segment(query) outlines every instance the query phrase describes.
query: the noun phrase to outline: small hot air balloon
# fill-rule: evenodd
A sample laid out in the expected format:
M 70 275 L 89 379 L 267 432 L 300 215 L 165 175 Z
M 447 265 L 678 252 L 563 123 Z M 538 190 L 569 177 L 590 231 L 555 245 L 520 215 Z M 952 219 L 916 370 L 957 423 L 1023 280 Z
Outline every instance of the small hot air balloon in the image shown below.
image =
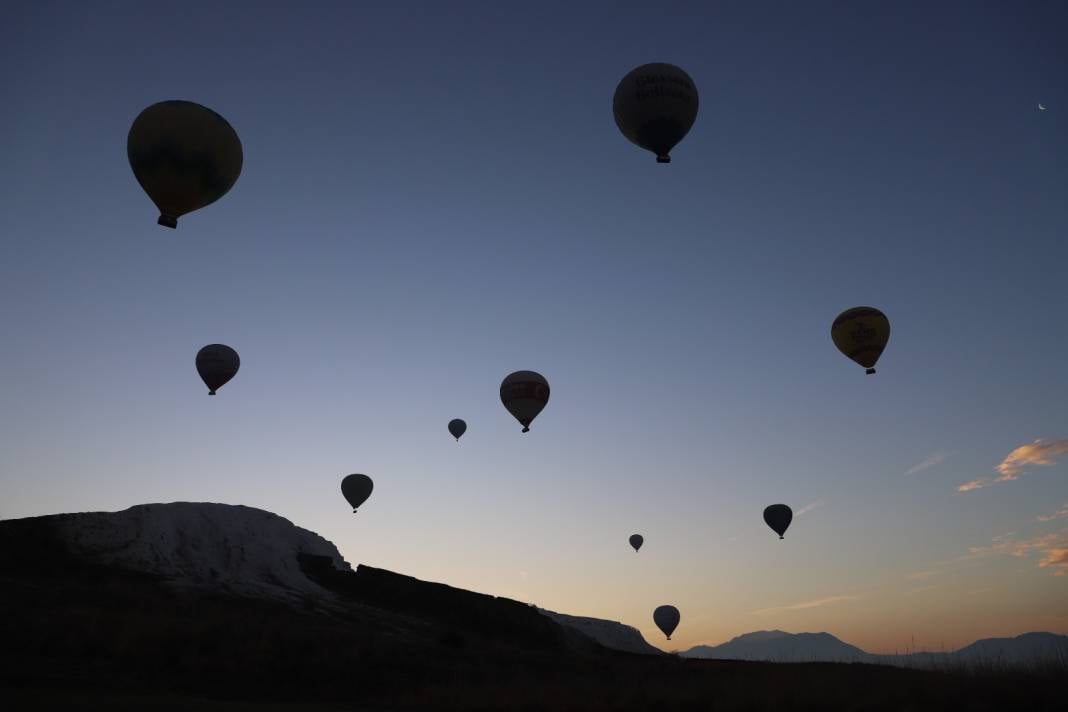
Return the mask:
M 222 344 L 211 344 L 200 349 L 196 357 L 196 368 L 200 376 L 209 389 L 209 395 L 214 396 L 217 390 L 232 379 L 240 367 L 240 360 L 236 351 L 230 347 Z
M 458 442 L 460 437 L 465 433 L 467 427 L 465 422 L 461 419 L 453 419 L 448 424 L 448 431 L 454 436 Z
M 668 640 L 680 622 L 680 614 L 677 608 L 671 605 L 661 605 L 654 610 L 653 617 L 654 622 L 657 626 L 665 635 Z
M 356 513 L 358 507 L 364 503 L 369 497 L 373 488 L 373 482 L 368 476 L 361 474 L 350 474 L 343 479 L 341 485 L 341 490 L 343 495 L 353 509 L 353 513 Z
M 643 535 L 637 534 L 632 534 L 629 538 L 629 542 L 636 552 L 640 549 L 644 541 Z
M 890 325 L 886 316 L 878 309 L 871 307 L 855 307 L 842 312 L 832 323 L 831 336 L 836 347 L 846 356 L 866 369 L 866 373 L 870 375 L 876 372 L 874 367 L 886 346 L 890 333 Z
M 613 100 L 613 111 L 616 124 L 624 136 L 633 143 L 656 154 L 658 163 L 670 163 L 669 151 L 684 138 L 695 122 L 698 110 L 698 92 L 692 80 L 686 72 L 672 64 L 652 63 L 640 66 L 630 72 L 618 83 Z
M 767 507 L 764 511 L 764 519 L 768 526 L 779 535 L 780 540 L 784 538 L 784 534 L 792 520 L 792 511 L 790 507 L 784 504 L 774 504 Z
M 500 389 L 501 400 L 505 407 L 523 426 L 522 432 L 528 432 L 530 424 L 546 405 L 549 399 L 550 389 L 547 380 L 538 373 L 531 371 L 517 371 L 506 377 L 502 382 Z
M 171 100 L 153 104 L 142 111 L 133 122 L 128 135 L 128 158 L 136 179 L 161 212 L 158 224 L 175 229 L 179 217 L 215 202 L 229 191 L 239 177 L 243 162 L 242 145 L 234 129 L 222 116 L 208 108 L 189 101 Z

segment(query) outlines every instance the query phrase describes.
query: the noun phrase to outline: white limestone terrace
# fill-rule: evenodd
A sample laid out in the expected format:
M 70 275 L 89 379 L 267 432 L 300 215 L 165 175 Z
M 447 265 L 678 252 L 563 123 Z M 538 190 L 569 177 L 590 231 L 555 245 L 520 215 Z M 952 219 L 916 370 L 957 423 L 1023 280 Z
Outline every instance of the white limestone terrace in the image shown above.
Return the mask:
M 554 612 L 538 608 L 539 612 L 547 616 L 559 624 L 566 625 L 582 633 L 596 641 L 605 647 L 632 653 L 662 655 L 663 651 L 653 646 L 647 642 L 636 628 L 618 622 L 602 619 L 574 616 Z
M 326 539 L 275 514 L 247 506 L 212 503 L 177 502 L 138 505 L 122 511 L 78 513 L 57 517 L 54 530 L 72 551 L 96 562 L 154 574 L 179 583 L 219 586 L 236 593 L 289 597 L 295 594 L 322 594 L 326 592 L 302 572 L 296 555 L 303 553 L 329 557 L 338 570 L 352 571 L 335 546 Z
M 304 595 L 315 595 L 320 601 L 335 597 L 303 573 L 297 555 L 302 553 L 328 558 L 338 571 L 353 571 L 332 542 L 275 514 L 248 506 L 213 503 L 176 502 L 137 505 L 118 512 L 84 512 L 41 517 L 49 528 L 72 553 L 88 561 L 159 576 L 173 585 L 211 587 L 242 595 L 263 596 L 279 599 L 298 599 Z M 636 628 L 612 621 L 567 615 L 539 609 L 547 617 L 582 633 L 606 647 L 634 653 L 663 654 L 645 640 Z

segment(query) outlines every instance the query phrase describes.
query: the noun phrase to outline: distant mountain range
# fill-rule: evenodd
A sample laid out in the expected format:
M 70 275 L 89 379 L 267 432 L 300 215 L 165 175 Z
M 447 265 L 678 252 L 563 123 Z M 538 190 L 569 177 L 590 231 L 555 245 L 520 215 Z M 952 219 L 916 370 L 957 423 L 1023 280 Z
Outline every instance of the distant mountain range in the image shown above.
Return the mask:
M 1012 638 L 998 638 L 982 639 L 956 651 L 935 653 L 923 652 L 906 654 L 886 655 L 868 653 L 827 633 L 789 633 L 779 630 L 750 633 L 736 637 L 725 643 L 714 646 L 697 646 L 681 653 L 683 657 L 709 659 L 786 662 L 855 662 L 909 666 L 950 666 L 958 664 L 1025 665 L 1047 661 L 1062 662 L 1068 661 L 1068 636 L 1042 632 L 1028 633 Z
M 753 632 L 736 637 L 725 643 L 714 646 L 697 646 L 680 654 L 686 657 L 710 659 L 765 660 L 785 662 L 812 661 L 856 662 L 869 655 L 857 647 L 847 644 L 827 632 L 790 634 L 779 630 Z

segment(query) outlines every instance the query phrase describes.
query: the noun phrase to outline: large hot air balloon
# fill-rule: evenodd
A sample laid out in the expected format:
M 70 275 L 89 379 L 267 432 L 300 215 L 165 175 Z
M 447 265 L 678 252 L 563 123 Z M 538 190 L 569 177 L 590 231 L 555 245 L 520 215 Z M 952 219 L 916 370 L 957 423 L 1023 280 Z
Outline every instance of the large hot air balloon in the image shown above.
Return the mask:
M 767 507 L 764 511 L 764 519 L 768 526 L 779 535 L 780 540 L 784 538 L 784 534 L 792 520 L 792 511 L 790 507 L 784 504 L 774 504 Z
M 236 351 L 230 347 L 222 344 L 211 344 L 200 349 L 196 357 L 196 368 L 200 376 L 209 389 L 209 395 L 216 396 L 216 391 L 233 378 L 240 366 L 240 359 Z
M 842 312 L 832 323 L 831 336 L 836 347 L 846 356 L 866 369 L 866 373 L 870 375 L 876 372 L 874 367 L 886 346 L 890 333 L 890 325 L 886 316 L 878 309 L 871 307 L 855 307 Z
M 698 110 L 698 92 L 692 80 L 686 72 L 672 64 L 652 63 L 637 67 L 625 76 L 616 88 L 613 100 L 613 111 L 616 124 L 624 136 L 633 143 L 656 154 L 658 163 L 669 163 L 671 149 L 682 140 L 694 124 Z
M 632 534 L 629 538 L 629 542 L 636 552 L 640 549 L 644 541 L 643 535 L 637 534 Z
M 215 202 L 230 190 L 240 175 L 243 159 L 241 142 L 231 125 L 221 116 L 210 109 L 190 101 L 172 100 L 153 104 L 142 111 L 133 122 L 128 135 L 128 159 L 138 182 L 160 210 L 158 224 L 175 229 L 179 217 Z
M 522 432 L 528 432 L 530 424 L 546 405 L 549 399 L 550 391 L 549 385 L 546 379 L 538 373 L 531 371 L 518 371 L 511 374 L 504 379 L 500 387 L 500 394 L 501 400 L 507 410 L 524 426 Z
M 680 614 L 677 608 L 671 605 L 661 605 L 654 610 L 653 617 L 654 622 L 657 626 L 665 635 L 668 640 L 680 622 Z
M 343 479 L 341 485 L 341 490 L 343 495 L 353 509 L 353 513 L 356 513 L 358 507 L 366 501 L 372 492 L 373 486 L 373 482 L 368 476 L 361 474 L 350 474 Z
M 465 422 L 461 419 L 453 419 L 448 424 L 448 431 L 454 436 L 458 442 L 460 437 L 465 433 L 467 427 Z

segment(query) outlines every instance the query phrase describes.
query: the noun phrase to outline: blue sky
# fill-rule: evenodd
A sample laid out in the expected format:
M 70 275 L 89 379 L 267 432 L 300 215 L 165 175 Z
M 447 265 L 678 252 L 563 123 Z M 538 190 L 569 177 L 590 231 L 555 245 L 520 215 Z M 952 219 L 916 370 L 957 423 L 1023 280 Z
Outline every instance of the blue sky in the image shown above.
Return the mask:
M 977 637 L 1045 629 L 1068 633 L 1067 517 L 1052 518 L 1068 501 L 1068 431 L 1064 267 L 1068 253 L 1068 102 L 1063 3 L 674 3 L 409 3 L 85 4 L 16 2 L 0 32 L 0 126 L 7 169 L 0 174 L 0 314 L 8 337 L 0 354 L 0 518 L 181 500 L 240 503 L 272 510 L 333 540 L 348 559 L 579 614 L 623 619 L 663 645 L 650 614 L 662 602 L 680 607 L 679 648 L 763 628 L 827 630 L 867 649 L 966 643 Z M 146 105 L 173 97 L 204 103 L 229 119 L 244 143 L 244 172 L 228 196 L 166 230 L 130 172 L 123 147 L 131 121 Z M 702 98 L 697 123 L 666 166 L 624 140 L 612 122 L 611 93 L 625 72 L 650 60 L 677 63 L 693 77 Z M 892 339 L 873 378 L 839 354 L 828 338 L 833 316 L 857 304 L 880 307 L 892 321 Z M 552 383 L 551 402 L 526 436 L 498 403 L 499 380 L 515 369 L 537 369 Z M 242 355 L 240 374 L 211 399 L 192 368 L 197 349 L 226 342 Z M 354 519 L 337 484 L 350 471 L 371 475 L 377 490 Z M 805 509 L 781 543 L 759 517 L 775 501 Z M 958 492 L 1037 439 L 1014 479 Z M 456 416 L 470 425 L 459 447 L 444 428 Z M 626 544 L 636 530 L 647 539 L 638 556 Z

